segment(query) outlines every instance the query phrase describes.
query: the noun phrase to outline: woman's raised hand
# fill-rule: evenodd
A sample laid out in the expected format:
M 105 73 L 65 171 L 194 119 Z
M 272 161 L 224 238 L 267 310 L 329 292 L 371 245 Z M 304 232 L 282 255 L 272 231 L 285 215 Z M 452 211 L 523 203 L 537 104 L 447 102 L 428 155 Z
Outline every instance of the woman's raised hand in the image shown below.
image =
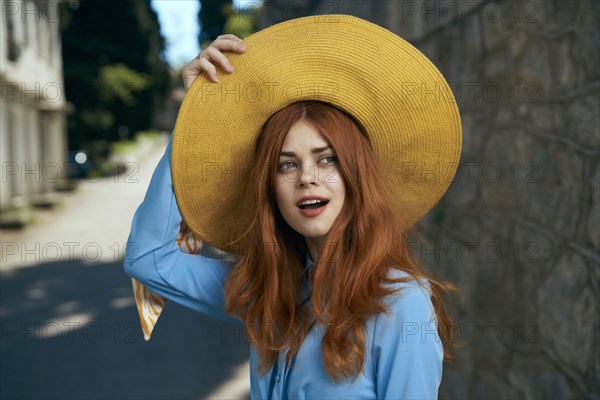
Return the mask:
M 226 34 L 217 37 L 212 43 L 198 54 L 192 61 L 185 65 L 181 71 L 185 90 L 186 92 L 198 75 L 204 72 L 208 75 L 209 79 L 214 82 L 218 81 L 216 70 L 216 65 L 219 65 L 225 72 L 229 73 L 233 72 L 233 68 L 222 51 L 233 51 L 237 53 L 243 53 L 246 49 L 240 38 L 232 34 Z

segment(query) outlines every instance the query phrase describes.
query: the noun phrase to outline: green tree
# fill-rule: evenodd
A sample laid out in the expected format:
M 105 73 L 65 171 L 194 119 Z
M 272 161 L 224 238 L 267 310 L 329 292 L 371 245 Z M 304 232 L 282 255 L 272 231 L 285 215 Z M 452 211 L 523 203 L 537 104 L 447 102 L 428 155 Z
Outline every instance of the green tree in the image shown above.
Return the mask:
M 218 36 L 222 34 L 225 25 L 227 20 L 227 13 L 232 7 L 232 0 L 205 0 L 200 2 L 201 6 L 198 17 L 201 28 L 199 35 L 199 43 L 203 46 L 212 41 Z
M 248 7 L 245 7 L 240 10 L 237 9 L 230 4 L 226 12 L 227 16 L 226 22 L 223 28 L 223 33 L 228 33 L 233 34 L 242 39 L 252 34 L 256 31 L 256 24 L 258 17 L 262 11 L 260 7 L 253 3 L 249 3 Z
M 66 97 L 75 107 L 75 113 L 69 117 L 69 147 L 73 149 L 83 147 L 96 140 L 112 141 L 131 136 L 137 131 L 150 128 L 154 112 L 162 103 L 169 86 L 169 69 L 164 59 L 165 42 L 161 35 L 157 16 L 150 5 L 150 0 L 123 0 L 118 2 L 94 0 L 76 2 L 61 3 L 61 19 Z

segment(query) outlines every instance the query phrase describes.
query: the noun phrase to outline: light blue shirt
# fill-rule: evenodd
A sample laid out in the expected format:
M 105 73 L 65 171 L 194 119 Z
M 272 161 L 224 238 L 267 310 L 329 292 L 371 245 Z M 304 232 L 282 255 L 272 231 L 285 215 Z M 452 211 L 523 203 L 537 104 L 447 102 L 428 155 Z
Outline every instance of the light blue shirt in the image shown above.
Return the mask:
M 285 364 L 286 352 L 280 352 L 278 361 L 271 371 L 261 377 L 258 372 L 259 356 L 252 347 L 250 352 L 251 380 L 251 397 L 255 399 L 436 399 L 442 375 L 443 347 L 436 329 L 436 320 L 428 290 L 413 282 L 394 284 L 401 290 L 385 299 L 389 310 L 368 319 L 366 327 L 366 357 L 363 372 L 353 381 L 334 382 L 327 374 L 322 359 L 321 344 L 324 328 L 316 323 L 307 335 L 297 354 L 292 369 Z M 170 162 L 172 137 L 164 155 L 156 168 L 144 200 L 135 213 L 129 238 L 124 266 L 126 272 L 154 292 L 187 307 L 226 321 L 242 322 L 224 313 L 224 283 L 235 262 L 231 260 L 209 257 L 209 246 L 199 255 L 183 254 L 176 243 L 182 218 L 177 205 L 172 185 Z M 312 260 L 307 253 L 306 268 L 312 267 Z M 402 276 L 403 272 L 394 272 L 395 276 Z M 311 291 L 306 284 L 307 295 Z

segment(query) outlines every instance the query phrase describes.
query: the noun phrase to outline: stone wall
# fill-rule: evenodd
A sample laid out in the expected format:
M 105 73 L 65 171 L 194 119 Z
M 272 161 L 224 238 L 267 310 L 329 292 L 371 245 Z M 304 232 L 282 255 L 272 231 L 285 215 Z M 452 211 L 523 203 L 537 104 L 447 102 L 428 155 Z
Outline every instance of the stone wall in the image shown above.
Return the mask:
M 526 2 L 482 2 L 460 15 L 450 14 L 459 2 L 438 2 L 438 14 L 425 14 L 411 9 L 412 29 L 409 39 L 435 63 L 453 86 L 463 120 L 464 140 L 461 168 L 443 202 L 420 224 L 430 241 L 426 247 L 434 253 L 420 253 L 444 275 L 458 283 L 463 288 L 464 302 L 457 309 L 457 337 L 466 344 L 456 363 L 448 363 L 440 396 L 451 398 L 600 398 L 599 296 L 600 230 L 600 94 L 600 32 L 598 28 L 600 3 L 589 1 L 560 1 Z M 434 15 L 446 16 L 430 22 Z
M 403 36 L 427 55 L 451 84 L 461 110 L 464 138 L 461 165 L 451 187 L 438 206 L 417 225 L 428 241 L 415 247 L 419 260 L 462 288 L 464 300 L 455 305 L 456 338 L 464 343 L 456 361 L 447 363 L 439 398 L 532 398 L 600 398 L 599 282 L 600 274 L 600 62 L 600 1 L 464 1 L 339 1 L 267 2 L 260 27 L 302 15 L 341 12 L 368 19 Z

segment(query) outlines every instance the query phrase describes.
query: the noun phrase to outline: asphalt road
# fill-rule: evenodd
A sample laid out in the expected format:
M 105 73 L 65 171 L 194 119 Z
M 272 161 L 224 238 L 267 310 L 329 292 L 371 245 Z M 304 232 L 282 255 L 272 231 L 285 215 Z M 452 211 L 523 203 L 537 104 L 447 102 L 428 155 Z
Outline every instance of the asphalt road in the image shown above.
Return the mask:
M 225 324 L 169 302 L 155 329 L 152 339 L 147 343 L 143 339 L 133 298 L 130 279 L 123 271 L 121 261 L 133 214 L 143 197 L 154 169 L 163 152 L 166 140 L 140 151 L 139 158 L 124 175 L 93 181 L 83 181 L 75 192 L 64 195 L 63 205 L 56 209 L 36 212 L 36 222 L 22 231 L 1 231 L 0 308 L 0 399 L 232 399 L 249 398 L 249 347 L 242 329 L 234 325 Z

